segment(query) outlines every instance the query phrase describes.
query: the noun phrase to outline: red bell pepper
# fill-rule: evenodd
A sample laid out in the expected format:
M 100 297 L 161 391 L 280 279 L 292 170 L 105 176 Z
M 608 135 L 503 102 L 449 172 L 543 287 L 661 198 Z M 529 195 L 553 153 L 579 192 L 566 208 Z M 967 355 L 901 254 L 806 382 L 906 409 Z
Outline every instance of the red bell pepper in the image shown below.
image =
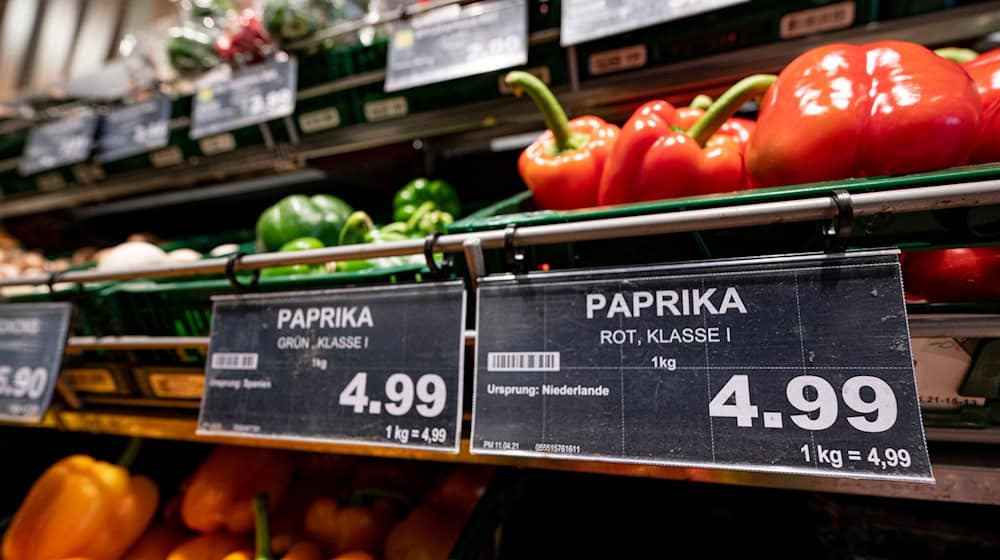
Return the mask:
M 975 144 L 980 122 L 981 100 L 973 82 L 959 67 L 917 44 L 895 41 L 885 41 L 863 45 L 833 44 L 810 50 L 789 63 L 762 101 L 756 129 L 747 152 L 747 170 L 754 186 L 784 185 L 856 177 L 902 174 L 946 168 L 967 162 Z
M 640 107 L 623 127 L 601 181 L 597 204 L 605 205 L 739 190 L 746 187 L 743 154 L 750 128 L 741 121 L 729 119 L 747 99 L 763 94 L 774 80 L 774 76 L 759 75 L 744 79 L 728 91 L 702 115 L 687 131 L 681 130 L 701 109 L 676 109 L 670 103 L 660 100 L 649 102 Z M 725 132 L 718 134 L 724 126 Z
M 979 137 L 972 158 L 973 163 L 986 163 L 1000 161 L 1000 49 L 995 49 L 963 63 L 963 67 L 974 81 L 982 98 L 983 107 L 982 120 Z
M 916 296 L 932 302 L 956 302 L 994 300 L 1000 299 L 1000 247 L 976 247 L 908 252 L 903 255 L 902 264 L 904 284 L 908 296 Z
M 542 114 L 548 130 L 522 152 L 518 164 L 519 173 L 531 191 L 538 207 L 545 209 L 570 209 L 594 206 L 597 200 L 597 190 L 604 167 L 619 132 L 618 127 L 594 116 L 584 116 L 568 121 L 564 111 L 548 87 L 536 77 L 526 72 L 515 71 L 507 74 L 505 81 L 516 94 L 525 93 L 533 100 Z

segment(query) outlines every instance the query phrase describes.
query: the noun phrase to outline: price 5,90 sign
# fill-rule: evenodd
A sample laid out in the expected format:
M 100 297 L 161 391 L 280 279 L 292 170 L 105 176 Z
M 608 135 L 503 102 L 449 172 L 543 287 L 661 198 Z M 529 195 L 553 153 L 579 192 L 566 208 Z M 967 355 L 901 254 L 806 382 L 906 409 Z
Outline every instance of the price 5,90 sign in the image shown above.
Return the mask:
M 804 474 L 924 481 L 932 480 L 917 397 L 897 251 L 867 251 L 841 254 L 799 255 L 580 272 L 549 273 L 487 278 L 480 283 L 477 361 L 473 414 L 472 452 L 482 453 L 593 459 Z
M 215 302 L 206 382 L 198 433 L 223 433 L 253 437 L 286 438 L 410 447 L 454 452 L 458 449 L 461 408 L 464 337 L 465 291 L 461 281 L 375 288 L 334 290 L 265 296 L 239 296 L 219 298 Z M 248 331 L 246 324 L 261 326 Z
M 49 406 L 60 367 L 68 332 L 72 306 L 67 303 L 40 303 L 36 304 L 10 304 L 0 305 L 0 418 L 6 421 L 39 422 Z

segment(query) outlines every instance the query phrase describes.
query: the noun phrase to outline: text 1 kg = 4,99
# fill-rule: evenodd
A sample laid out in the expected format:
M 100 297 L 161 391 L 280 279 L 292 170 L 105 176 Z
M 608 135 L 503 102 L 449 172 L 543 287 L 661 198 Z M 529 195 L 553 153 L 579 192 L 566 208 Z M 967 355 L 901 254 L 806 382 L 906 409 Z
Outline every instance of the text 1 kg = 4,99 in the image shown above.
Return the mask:
M 265 438 L 282 438 L 410 447 L 455 452 L 460 439 L 462 366 L 464 356 L 465 292 L 463 284 L 459 281 L 270 295 L 228 296 L 215 299 L 204 396 L 199 421 L 199 433 L 222 433 Z

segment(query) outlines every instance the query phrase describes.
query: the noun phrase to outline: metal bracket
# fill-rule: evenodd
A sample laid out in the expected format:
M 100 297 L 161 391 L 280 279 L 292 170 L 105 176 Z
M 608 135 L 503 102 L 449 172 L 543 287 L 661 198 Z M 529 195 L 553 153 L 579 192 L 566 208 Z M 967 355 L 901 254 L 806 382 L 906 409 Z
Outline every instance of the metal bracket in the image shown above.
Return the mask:
M 259 269 L 252 270 L 252 277 L 249 285 L 242 284 L 236 276 L 235 265 L 248 253 L 240 252 L 236 252 L 229 257 L 225 265 L 225 276 L 234 287 L 240 291 L 247 291 L 256 289 L 259 281 L 260 273 Z
M 440 266 L 436 261 L 433 254 L 434 247 L 441 234 L 438 232 L 434 232 L 427 235 L 425 239 L 423 251 L 426 263 L 432 277 L 436 279 L 444 279 L 450 274 L 452 267 L 449 257 L 446 256 Z
M 834 252 L 841 252 L 846 250 L 853 231 L 854 213 L 853 199 L 848 191 L 841 189 L 831 191 L 830 196 L 836 207 L 836 214 L 832 221 L 823 227 L 823 233 L 827 238 L 828 250 Z
M 473 292 L 478 288 L 479 279 L 485 276 L 486 269 L 481 240 L 478 238 L 468 238 L 463 243 L 466 264 L 469 273 L 471 285 Z
M 504 233 L 504 244 L 505 258 L 506 262 L 514 274 L 523 274 L 525 266 L 525 257 L 523 249 L 517 249 L 514 245 L 517 228 L 517 224 L 508 224 Z

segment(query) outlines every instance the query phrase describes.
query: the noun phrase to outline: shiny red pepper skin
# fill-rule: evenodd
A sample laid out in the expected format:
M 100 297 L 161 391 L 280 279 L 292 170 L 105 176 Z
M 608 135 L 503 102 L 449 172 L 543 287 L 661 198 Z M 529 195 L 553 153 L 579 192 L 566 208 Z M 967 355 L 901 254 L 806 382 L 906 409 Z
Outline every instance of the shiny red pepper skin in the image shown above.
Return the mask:
M 587 137 L 588 141 L 579 149 L 553 154 L 554 134 L 547 130 L 520 155 L 518 163 L 519 173 L 529 188 L 538 207 L 544 209 L 571 209 L 591 207 L 597 203 L 597 191 L 600 178 L 618 134 L 618 127 L 593 116 L 585 116 L 568 121 L 568 126 L 572 133 Z
M 986 163 L 1000 161 L 1000 49 L 994 49 L 962 65 L 976 84 L 982 99 L 983 107 L 982 120 L 979 137 L 972 158 L 973 163 Z
M 885 41 L 863 45 L 831 44 L 808 51 L 790 63 L 761 102 L 760 116 L 747 153 L 747 169 L 754 186 L 786 185 L 844 178 L 902 174 L 940 169 L 967 163 L 975 144 L 980 124 L 981 100 L 972 81 L 957 64 L 941 58 L 918 44 L 895 41 Z
M 685 132 L 674 130 L 673 126 L 688 129 L 704 114 L 701 110 L 688 107 L 677 109 L 666 101 L 658 100 L 643 104 L 622 128 L 609 161 L 604 170 L 597 201 L 599 206 L 738 190 L 745 187 L 742 150 L 749 135 L 746 125 L 728 120 L 703 148 Z

